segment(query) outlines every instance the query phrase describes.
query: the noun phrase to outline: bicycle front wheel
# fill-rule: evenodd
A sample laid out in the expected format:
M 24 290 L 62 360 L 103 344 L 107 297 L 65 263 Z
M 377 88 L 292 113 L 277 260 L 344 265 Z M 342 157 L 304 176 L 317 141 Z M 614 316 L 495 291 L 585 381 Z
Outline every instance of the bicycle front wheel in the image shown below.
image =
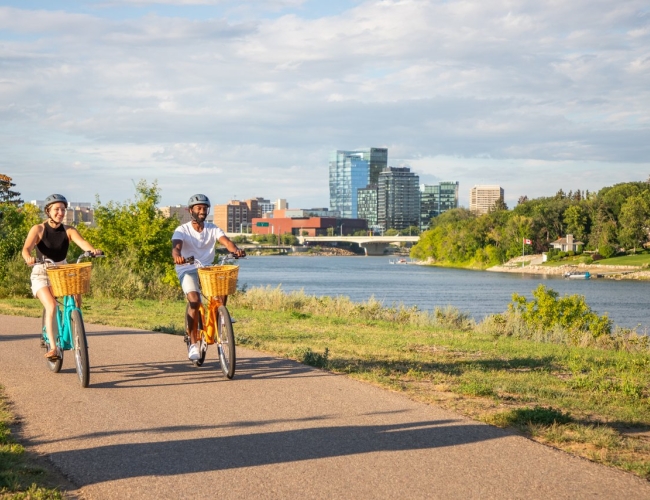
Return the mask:
M 50 344 L 46 332 L 46 326 L 45 324 L 46 312 L 44 308 L 42 315 L 42 331 L 41 338 L 40 342 L 46 353 L 51 350 Z M 48 367 L 52 372 L 57 373 L 61 370 L 63 359 L 63 351 L 59 348 L 59 356 L 57 359 L 53 360 L 46 358 L 46 360 Z M 56 320 L 55 323 L 56 326 Z
M 79 311 L 73 310 L 70 317 L 73 341 L 76 369 L 81 387 L 88 387 L 90 378 L 90 369 L 87 342 L 83 320 Z
M 225 306 L 220 306 L 217 312 L 218 316 L 217 321 L 218 347 L 220 361 L 222 372 L 228 379 L 232 379 L 235 372 L 236 358 L 234 334 L 231 319 L 228 311 Z

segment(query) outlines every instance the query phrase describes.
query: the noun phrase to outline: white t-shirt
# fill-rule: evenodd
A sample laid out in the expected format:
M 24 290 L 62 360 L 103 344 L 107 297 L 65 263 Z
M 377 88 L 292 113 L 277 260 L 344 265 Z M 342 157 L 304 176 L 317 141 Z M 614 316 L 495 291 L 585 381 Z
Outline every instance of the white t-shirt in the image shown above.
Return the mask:
M 180 240 L 183 242 L 181 251 L 181 255 L 185 258 L 192 256 L 204 266 L 212 265 L 215 255 L 215 246 L 219 239 L 225 235 L 224 231 L 214 224 L 206 222 L 202 231 L 198 232 L 194 229 L 191 221 L 177 227 L 172 236 L 172 240 Z M 195 264 L 183 264 L 174 266 L 178 276 L 192 268 L 199 267 Z

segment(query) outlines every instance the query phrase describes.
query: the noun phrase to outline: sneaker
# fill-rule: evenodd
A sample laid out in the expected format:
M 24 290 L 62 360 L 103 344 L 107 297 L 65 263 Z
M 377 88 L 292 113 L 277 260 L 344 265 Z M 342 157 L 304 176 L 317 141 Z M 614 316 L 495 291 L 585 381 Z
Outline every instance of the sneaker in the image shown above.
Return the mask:
M 200 352 L 198 347 L 197 344 L 191 344 L 188 353 L 188 358 L 191 360 L 199 360 L 201 356 L 200 357 Z

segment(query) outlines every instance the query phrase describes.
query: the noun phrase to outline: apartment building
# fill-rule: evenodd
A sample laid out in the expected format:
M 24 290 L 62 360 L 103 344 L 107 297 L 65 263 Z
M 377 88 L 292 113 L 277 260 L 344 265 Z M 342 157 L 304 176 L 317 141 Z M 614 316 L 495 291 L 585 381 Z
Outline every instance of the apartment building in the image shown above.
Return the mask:
M 470 211 L 478 215 L 486 214 L 494 207 L 495 203 L 499 200 L 503 201 L 504 197 L 504 190 L 498 185 L 476 185 L 470 189 Z

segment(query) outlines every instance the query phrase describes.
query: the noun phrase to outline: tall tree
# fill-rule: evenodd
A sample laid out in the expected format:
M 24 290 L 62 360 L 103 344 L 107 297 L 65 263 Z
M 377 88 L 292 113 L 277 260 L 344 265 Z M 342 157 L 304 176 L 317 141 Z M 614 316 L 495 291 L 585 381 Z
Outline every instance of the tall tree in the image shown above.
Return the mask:
M 584 240 L 588 232 L 589 217 L 586 208 L 579 204 L 574 204 L 566 209 L 564 213 L 564 221 L 567 234 L 573 234 L 577 240 Z
M 619 242 L 624 245 L 633 247 L 635 254 L 637 245 L 642 245 L 648 240 L 648 224 L 650 216 L 650 210 L 646 199 L 640 195 L 630 197 L 622 206 L 619 218 Z
M 0 203 L 10 203 L 17 206 L 23 203 L 23 201 L 20 197 L 20 193 L 11 189 L 16 185 L 12 182 L 12 178 L 4 174 L 0 174 Z

